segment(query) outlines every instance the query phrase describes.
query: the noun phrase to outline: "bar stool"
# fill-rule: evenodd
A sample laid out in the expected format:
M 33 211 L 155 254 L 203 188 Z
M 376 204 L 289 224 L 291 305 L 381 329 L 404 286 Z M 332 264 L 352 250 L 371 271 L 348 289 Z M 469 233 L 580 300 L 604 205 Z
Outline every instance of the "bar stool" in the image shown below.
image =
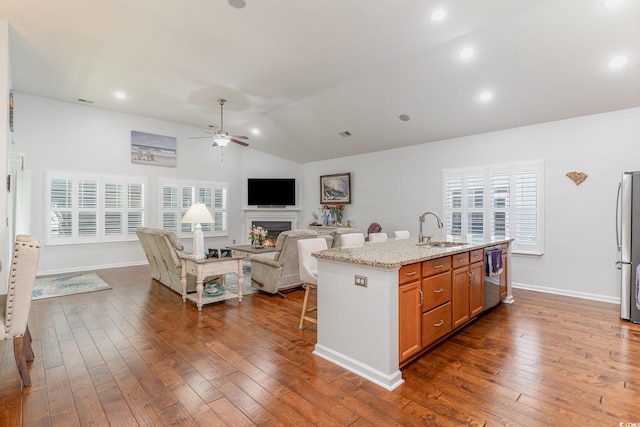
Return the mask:
M 310 254 L 324 250 L 328 248 L 326 238 L 310 238 L 308 239 L 302 239 L 297 242 L 298 246 L 299 268 L 300 278 L 305 284 L 305 292 L 300 320 L 299 328 L 304 329 L 304 320 L 317 324 L 317 319 L 308 315 L 308 313 L 317 310 L 317 306 L 309 308 L 308 303 L 309 297 L 312 289 L 317 289 L 318 269 L 317 259 Z

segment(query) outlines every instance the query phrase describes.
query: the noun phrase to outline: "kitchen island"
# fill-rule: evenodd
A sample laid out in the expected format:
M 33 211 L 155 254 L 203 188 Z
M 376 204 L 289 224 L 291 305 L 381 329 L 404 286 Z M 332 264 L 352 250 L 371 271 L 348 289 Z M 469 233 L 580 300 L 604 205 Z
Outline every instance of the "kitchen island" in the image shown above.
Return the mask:
M 318 312 L 317 343 L 313 353 L 347 369 L 389 390 L 393 390 L 402 383 L 400 345 L 401 315 L 399 293 L 400 273 L 417 274 L 416 282 L 419 289 L 423 263 L 439 259 L 450 262 L 455 255 L 462 257 L 490 246 L 501 245 L 505 250 L 505 261 L 509 264 L 509 247 L 511 240 L 496 240 L 479 243 L 461 244 L 444 247 L 417 245 L 414 239 L 367 243 L 363 247 L 346 249 L 335 248 L 313 254 L 318 259 Z M 504 302 L 512 302 L 511 287 L 506 275 Z M 468 316 L 468 320 L 458 326 L 463 326 L 475 317 Z M 415 350 L 417 355 L 424 348 Z M 416 289 L 415 295 L 422 291 Z

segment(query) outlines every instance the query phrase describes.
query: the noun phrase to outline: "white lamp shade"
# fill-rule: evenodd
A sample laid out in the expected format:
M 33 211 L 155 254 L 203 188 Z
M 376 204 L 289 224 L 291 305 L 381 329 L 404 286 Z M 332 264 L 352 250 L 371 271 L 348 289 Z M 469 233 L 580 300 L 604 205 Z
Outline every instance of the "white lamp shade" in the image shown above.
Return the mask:
M 193 256 L 197 259 L 205 259 L 204 250 L 204 238 L 200 223 L 214 223 L 214 220 L 206 206 L 201 203 L 193 203 L 190 207 L 182 219 L 181 223 L 187 223 L 196 224 L 194 230 Z
M 205 223 L 214 223 L 214 220 L 211 214 L 205 205 L 201 203 L 193 203 L 190 207 L 182 219 L 182 223 L 200 224 Z

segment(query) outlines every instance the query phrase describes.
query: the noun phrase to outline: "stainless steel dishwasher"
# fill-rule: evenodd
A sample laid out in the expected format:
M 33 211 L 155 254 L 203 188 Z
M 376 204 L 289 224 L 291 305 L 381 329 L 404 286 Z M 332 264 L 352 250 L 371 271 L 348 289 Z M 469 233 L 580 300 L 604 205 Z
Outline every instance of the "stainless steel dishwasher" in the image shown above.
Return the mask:
M 501 246 L 492 246 L 484 248 L 484 299 L 483 312 L 484 312 L 498 305 L 500 301 L 500 280 L 503 269 L 502 262 L 502 250 Z M 493 251 L 499 251 L 500 267 L 501 265 L 500 273 L 492 275 L 490 273 L 490 266 L 492 254 Z

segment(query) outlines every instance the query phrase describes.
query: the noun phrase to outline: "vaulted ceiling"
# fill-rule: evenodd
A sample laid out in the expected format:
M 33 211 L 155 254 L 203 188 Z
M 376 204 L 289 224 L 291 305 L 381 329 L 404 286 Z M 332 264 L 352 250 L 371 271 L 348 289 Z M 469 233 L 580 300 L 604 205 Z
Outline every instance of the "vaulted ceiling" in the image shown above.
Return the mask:
M 596 113 L 640 106 L 640 1 L 627 0 L 612 8 L 602 0 L 185 0 L 114 0 L 108 1 L 66 0 L 0 0 L 0 18 L 10 23 L 10 53 L 13 87 L 16 91 L 195 126 L 207 131 L 209 125 L 220 125 L 219 98 L 225 98 L 224 129 L 232 134 L 249 136 L 250 147 L 301 163 L 381 150 Z M 183 139 L 178 144 L 202 143 L 203 149 L 211 149 L 206 141 Z M 446 13 L 442 20 L 431 19 L 438 8 Z M 616 56 L 623 65 L 611 68 L 610 61 Z M 485 90 L 493 96 L 488 100 L 478 99 Z M 126 93 L 125 100 L 114 97 L 117 90 Z M 473 53 L 466 59 L 460 56 L 462 51 Z

